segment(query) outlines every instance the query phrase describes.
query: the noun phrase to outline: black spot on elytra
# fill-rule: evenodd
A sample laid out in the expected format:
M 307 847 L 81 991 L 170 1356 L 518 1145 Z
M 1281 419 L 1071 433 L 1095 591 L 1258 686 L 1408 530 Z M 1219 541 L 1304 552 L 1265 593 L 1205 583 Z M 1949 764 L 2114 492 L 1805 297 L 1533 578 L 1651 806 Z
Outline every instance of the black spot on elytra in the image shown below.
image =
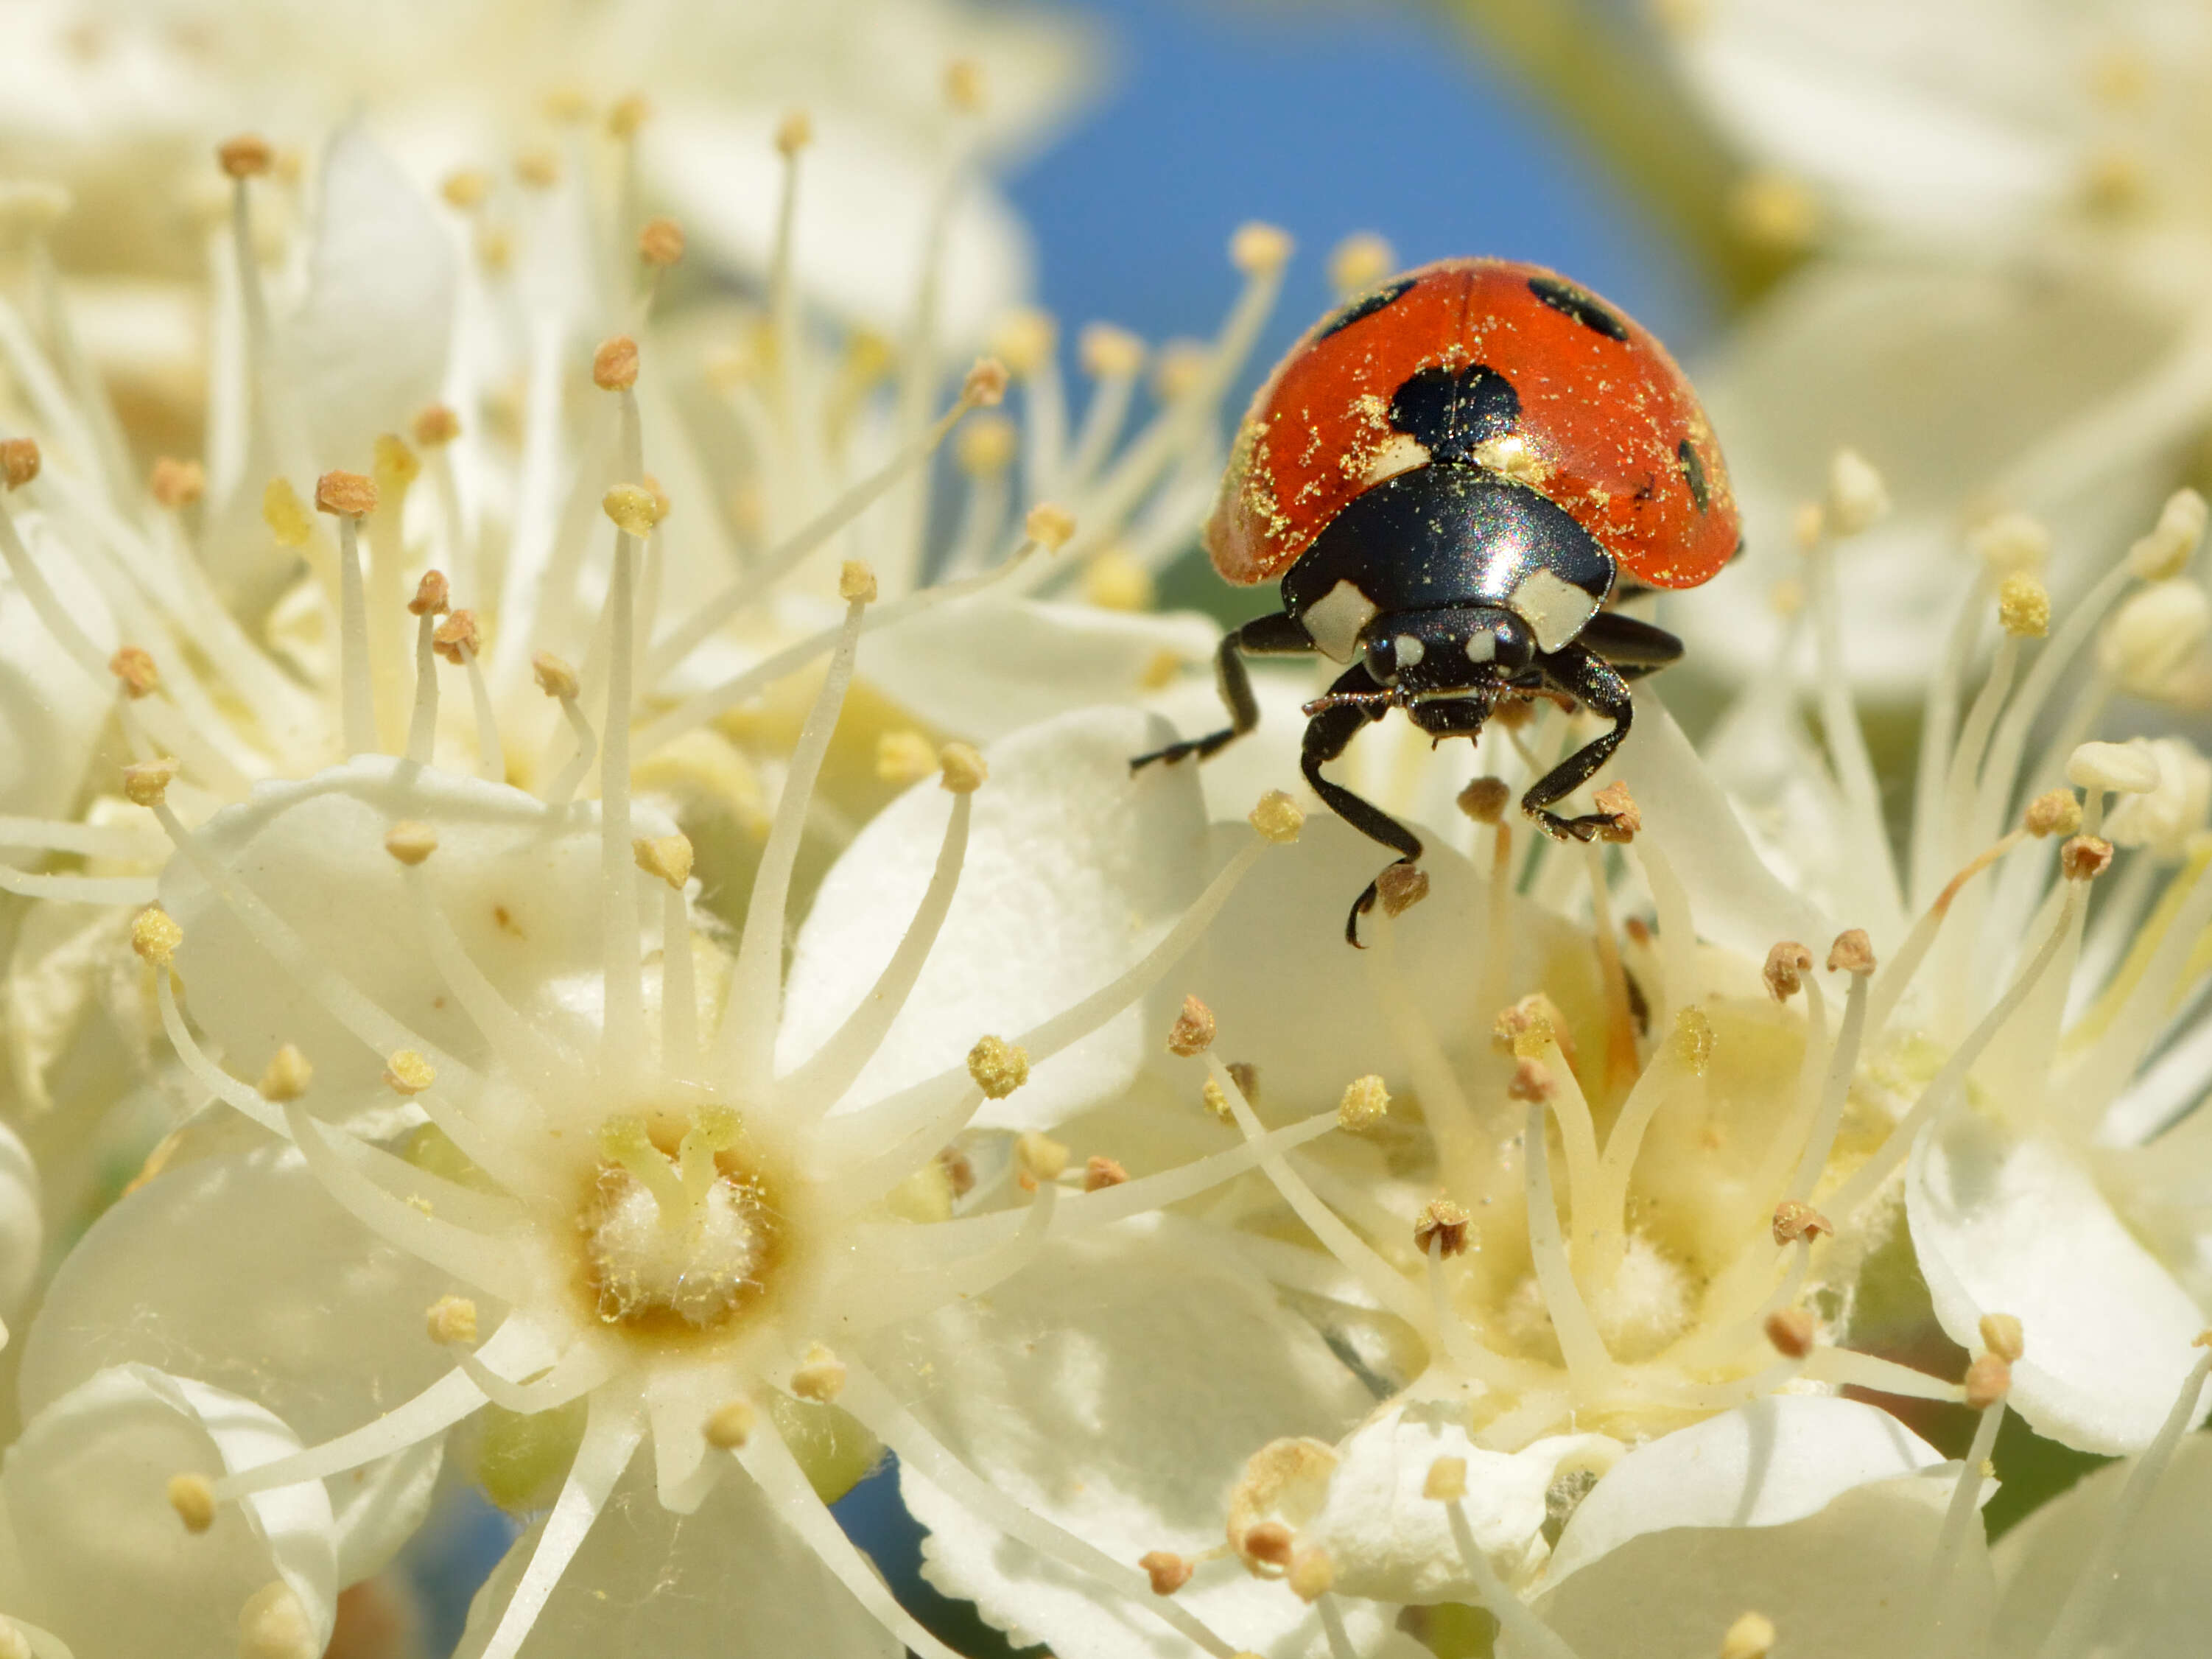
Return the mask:
M 1594 295 L 1571 283 L 1547 275 L 1529 278 L 1528 289 L 1540 301 L 1594 331 L 1616 341 L 1626 342 L 1629 337 L 1624 319 Z
M 1348 302 L 1327 319 L 1316 332 L 1316 340 L 1326 339 L 1353 324 L 1389 307 L 1415 286 L 1413 277 L 1402 277 Z
M 1702 514 L 1708 509 L 1710 502 L 1710 487 L 1700 459 L 1690 439 L 1686 437 L 1678 443 L 1676 453 L 1677 463 L 1698 511 Z
M 1455 371 L 1438 366 L 1423 369 L 1403 383 L 1393 397 L 1388 415 L 1393 428 L 1419 441 L 1435 463 L 1467 462 L 1478 445 L 1510 432 L 1521 413 L 1517 393 L 1507 378 L 1486 366 L 1474 364 Z

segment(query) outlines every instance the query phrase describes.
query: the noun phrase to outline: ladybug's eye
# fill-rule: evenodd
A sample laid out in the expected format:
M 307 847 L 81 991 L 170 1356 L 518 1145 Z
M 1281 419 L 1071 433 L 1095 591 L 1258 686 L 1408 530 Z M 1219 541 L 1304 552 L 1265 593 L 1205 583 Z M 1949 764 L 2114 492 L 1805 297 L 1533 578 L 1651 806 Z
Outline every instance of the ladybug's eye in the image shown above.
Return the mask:
M 1400 659 L 1395 640 L 1389 636 L 1381 636 L 1370 641 L 1365 647 L 1364 664 L 1371 678 L 1386 685 L 1394 683 L 1399 672 Z

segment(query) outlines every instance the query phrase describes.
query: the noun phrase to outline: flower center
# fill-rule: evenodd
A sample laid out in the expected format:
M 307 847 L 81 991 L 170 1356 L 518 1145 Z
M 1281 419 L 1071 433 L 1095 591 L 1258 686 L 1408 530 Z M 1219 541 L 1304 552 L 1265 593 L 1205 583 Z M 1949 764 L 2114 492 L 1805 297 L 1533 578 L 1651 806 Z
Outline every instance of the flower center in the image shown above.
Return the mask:
M 738 1114 L 726 1106 L 706 1106 L 683 1120 L 652 1123 L 634 1115 L 610 1119 L 599 1132 L 600 1158 L 576 1224 L 582 1237 L 582 1279 L 598 1319 L 641 1335 L 668 1338 L 723 1331 L 764 1297 L 786 1243 L 761 1171 L 744 1160 Z

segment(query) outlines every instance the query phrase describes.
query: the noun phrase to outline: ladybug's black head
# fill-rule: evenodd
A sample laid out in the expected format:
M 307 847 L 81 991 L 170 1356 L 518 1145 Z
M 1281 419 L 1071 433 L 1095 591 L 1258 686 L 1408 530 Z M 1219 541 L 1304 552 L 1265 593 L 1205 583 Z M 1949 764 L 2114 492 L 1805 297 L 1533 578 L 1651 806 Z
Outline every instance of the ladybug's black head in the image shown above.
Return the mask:
M 1364 662 L 1370 674 L 1381 684 L 1394 689 L 1413 710 L 1428 699 L 1488 694 L 1532 665 L 1537 645 L 1526 623 L 1504 608 L 1475 605 L 1392 612 L 1375 617 L 1367 629 Z

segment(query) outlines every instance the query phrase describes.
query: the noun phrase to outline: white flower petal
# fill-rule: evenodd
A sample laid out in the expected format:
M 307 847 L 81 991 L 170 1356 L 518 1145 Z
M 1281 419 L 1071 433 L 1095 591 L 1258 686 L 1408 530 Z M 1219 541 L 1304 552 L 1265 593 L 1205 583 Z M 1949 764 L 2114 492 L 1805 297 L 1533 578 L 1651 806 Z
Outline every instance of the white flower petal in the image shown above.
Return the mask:
M 429 1510 L 443 1463 L 446 1441 L 437 1435 L 362 1468 L 333 1478 L 327 1485 L 333 1501 L 337 1581 L 342 1587 L 354 1585 L 380 1573 L 414 1535 Z
M 40 1267 L 43 1246 L 40 1178 L 28 1151 L 12 1130 L 0 1122 L 0 1346 L 4 1346 L 15 1318 L 24 1306 Z
M 1941 1634 L 1929 1629 L 1923 1589 L 1952 1487 L 1949 1480 L 1921 1475 L 1879 1480 L 1849 1488 L 1796 1518 L 1766 1524 L 1686 1526 L 1639 1533 L 1534 1602 L 1534 1610 L 1581 1659 L 1712 1659 L 1730 1626 L 1746 1612 L 1762 1613 L 1777 1626 L 1777 1655 L 1796 1653 L 1830 1659 L 1877 1659 L 1897 1654 L 1925 1655 L 1929 1659 L 1982 1659 L 1984 1653 L 2033 1650 L 1982 1645 L 1993 1597 L 1988 1559 L 1977 1531 L 1971 1532 L 1942 1606 Z M 1538 1659 L 1531 1650 L 1509 1638 L 1499 1645 L 1500 1659 Z
M 1334 1441 L 1373 1402 L 1307 1324 L 1285 1310 L 1259 1279 L 1198 1231 L 1148 1221 L 1057 1245 L 992 1296 L 956 1305 L 882 1343 L 878 1367 L 912 1395 L 914 1411 L 951 1452 L 1000 1490 L 1115 1559 L 1132 1563 L 1154 1549 L 1194 1555 L 1223 1543 L 1229 1494 L 1248 1456 L 1275 1437 L 1308 1435 Z M 925 1576 L 949 1595 L 969 1597 L 1020 1643 L 1042 1639 L 1063 1659 L 1181 1659 L 1191 1647 L 1136 1600 L 1100 1595 L 1093 1581 L 1040 1557 L 971 1515 L 909 1467 L 901 1468 L 902 1492 L 931 1534 L 925 1543 Z M 1314 1614 L 1282 1585 L 1254 1579 L 1232 1561 L 1205 1565 L 1176 1599 L 1237 1647 L 1291 1659 L 1328 1652 Z M 1380 1635 L 1372 1606 L 1346 1604 L 1347 1621 L 1363 1653 Z
M 902 1650 L 823 1569 L 745 1476 L 731 1468 L 692 1515 L 672 1514 L 658 1501 L 649 1459 L 635 1458 L 565 1571 L 520 1650 L 520 1659 L 607 1659 L 613 1655 L 714 1655 L 732 1659 L 788 1659 L 806 1655 L 896 1659 Z M 481 1655 L 544 1528 L 543 1521 L 520 1537 L 476 1595 L 455 1659 Z
M 1921 1139 L 1909 1165 L 1905 1200 L 1911 1235 L 1938 1320 L 1955 1341 L 1974 1345 L 1981 1316 L 2002 1312 L 2021 1321 L 2027 1351 L 2013 1366 L 2010 1405 L 2038 1431 L 2080 1449 L 2113 1454 L 2141 1448 L 2162 1424 L 2193 1357 L 2191 1344 L 2207 1322 L 2205 1315 L 2128 1229 L 2098 1188 L 2086 1162 L 2058 1142 L 1961 1113 Z
M 337 1586 L 330 1505 L 319 1485 L 289 1487 L 216 1508 L 214 1523 L 202 1534 L 189 1534 L 166 1494 L 172 1475 L 216 1476 L 296 1451 L 301 1443 L 282 1422 L 251 1401 L 141 1365 L 105 1370 L 31 1419 L 0 1468 L 0 1503 L 7 1510 L 13 1548 L 0 1602 L 88 1654 L 235 1651 L 240 1607 L 279 1577 L 292 1591 L 319 1654 L 331 1632 Z
M 2145 1659 L 2197 1650 L 2212 1625 L 2212 1577 L 2203 1570 L 2212 1547 L 2212 1439 L 2193 1434 L 2184 1437 L 2127 1534 L 2115 1566 L 2118 1573 L 2096 1626 L 2097 1651 L 2107 1659 Z M 1992 1548 L 2000 1588 L 1992 1653 L 2032 1653 L 2048 1632 L 2110 1524 L 2111 1510 L 2137 1463 L 2132 1459 L 2094 1471 L 2033 1512 Z
M 0 569 L 0 814 L 40 817 L 66 813 L 76 801 L 96 738 L 113 702 L 112 687 L 99 684 L 60 647 L 9 574 Z M 17 523 L 38 568 L 98 648 L 106 651 L 117 641 L 107 607 L 74 557 L 56 546 L 35 515 L 18 514 Z M 27 862 L 24 854 L 9 854 L 9 863 Z
M 1193 899 L 1210 872 L 1197 781 L 1188 769 L 1152 769 L 1132 777 L 1127 760 L 1164 739 L 1160 723 L 1133 710 L 1098 708 L 1027 727 L 985 751 L 992 775 L 975 798 L 973 832 L 957 895 L 920 982 L 849 1097 L 862 1103 L 954 1066 L 984 1034 L 1010 1038 L 1105 986 L 1133 963 Z M 819 890 L 794 951 L 776 1058 L 782 1071 L 805 1059 L 866 995 L 905 933 L 938 856 L 952 798 L 927 780 L 886 808 L 849 846 Z M 1134 1008 L 1035 1069 L 1027 1085 L 978 1115 L 985 1127 L 1042 1127 L 1127 1085 L 1155 1040 Z
M 1547 1492 L 1564 1467 L 1601 1472 L 1619 1457 L 1619 1445 L 1603 1436 L 1583 1435 L 1544 1438 L 1510 1455 L 1479 1448 L 1467 1434 L 1464 1401 L 1437 1401 L 1393 1406 L 1340 1444 L 1323 1507 L 1298 1533 L 1298 1544 L 1327 1548 L 1334 1567 L 1334 1587 L 1340 1593 L 1407 1605 L 1481 1601 L 1480 1589 L 1462 1565 L 1447 1505 L 1424 1494 L 1428 1472 L 1437 1458 L 1457 1458 L 1466 1464 L 1466 1495 L 1461 1504 L 1477 1545 L 1508 1585 L 1532 1578 L 1549 1551 L 1540 1532 L 1547 1517 Z
M 1146 694 L 1147 674 L 1164 654 L 1180 661 L 1209 660 L 1218 635 L 1212 623 L 1196 614 L 1121 613 L 1082 605 L 977 598 L 936 608 L 870 636 L 860 655 L 864 677 L 930 726 L 974 741 L 993 741 L 1019 727 L 1092 705 L 1133 703 Z
M 1775 1395 L 1646 1443 L 1629 1454 L 1602 1478 L 1571 1517 L 1552 1556 L 1545 1583 L 1554 1588 L 1643 1534 L 1674 1528 L 1774 1528 L 1810 1516 L 1853 1488 L 1912 1474 L 1942 1462 L 1938 1453 L 1889 1413 L 1860 1402 L 1825 1396 Z
M 136 1361 L 198 1377 L 258 1400 L 313 1443 L 350 1430 L 408 1398 L 451 1368 L 451 1358 L 428 1339 L 422 1319 L 431 1302 L 453 1288 L 448 1279 L 368 1232 L 330 1200 L 290 1149 L 268 1144 L 249 1153 L 210 1157 L 161 1174 L 118 1201 L 65 1258 L 27 1336 L 20 1387 L 25 1411 L 39 1413 L 102 1368 Z

